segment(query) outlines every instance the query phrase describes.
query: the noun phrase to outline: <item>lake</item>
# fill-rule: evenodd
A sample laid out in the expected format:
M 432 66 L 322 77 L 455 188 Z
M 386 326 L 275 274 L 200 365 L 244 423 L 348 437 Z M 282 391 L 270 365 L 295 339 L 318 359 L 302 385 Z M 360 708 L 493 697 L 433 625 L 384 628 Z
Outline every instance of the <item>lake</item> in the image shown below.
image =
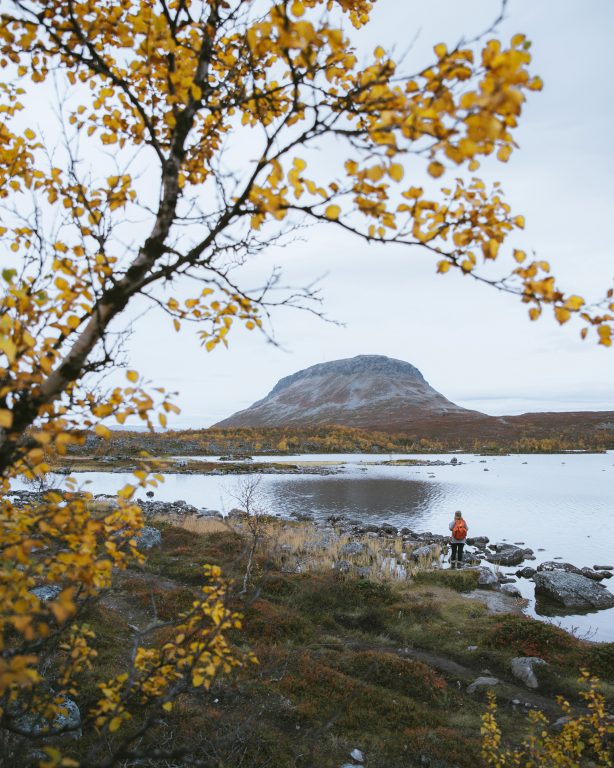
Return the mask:
M 580 567 L 598 564 L 614 565 L 614 451 L 603 454 L 520 455 L 485 457 L 468 454 L 447 454 L 422 456 L 353 454 L 258 457 L 257 461 L 294 462 L 338 462 L 339 474 L 262 475 L 261 488 L 264 502 L 271 513 L 287 516 L 294 512 L 311 512 L 316 518 L 339 514 L 374 523 L 388 522 L 418 531 L 445 533 L 455 510 L 460 509 L 468 523 L 471 535 L 487 535 L 491 541 L 523 542 L 534 550 L 538 560 L 527 563 L 534 566 L 545 560 L 560 558 Z M 155 500 L 168 501 L 182 499 L 195 506 L 227 511 L 239 504 L 232 496 L 240 476 L 170 474 L 155 492 Z M 614 609 L 578 615 L 542 617 L 582 636 L 601 641 L 614 641 Z M 84 473 L 77 475 L 80 484 L 95 493 L 114 493 L 133 477 L 129 474 Z M 373 464 L 394 457 L 449 461 L 453 456 L 460 462 L 455 466 L 385 466 Z M 536 617 L 532 582 L 520 578 L 516 584 L 531 602 L 525 611 Z M 614 579 L 602 582 L 614 592 Z M 515 568 L 503 568 L 512 574 Z

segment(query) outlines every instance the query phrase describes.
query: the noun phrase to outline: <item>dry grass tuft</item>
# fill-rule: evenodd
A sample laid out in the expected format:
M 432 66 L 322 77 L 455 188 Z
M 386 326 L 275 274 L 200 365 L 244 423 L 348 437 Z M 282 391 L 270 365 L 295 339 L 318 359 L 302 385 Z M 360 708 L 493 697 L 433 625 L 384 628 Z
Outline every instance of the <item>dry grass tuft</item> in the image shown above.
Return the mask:
M 438 568 L 441 550 L 437 549 L 432 557 L 421 558 L 418 562 L 411 559 L 412 547 L 406 545 L 400 537 L 390 538 L 368 535 L 347 534 L 321 528 L 310 522 L 296 522 L 266 515 L 259 522 L 260 555 L 271 561 L 281 573 L 303 573 L 326 572 L 332 569 L 353 574 L 360 574 L 379 581 L 404 581 L 423 571 Z M 246 537 L 253 536 L 253 524 L 247 517 L 217 518 L 200 518 L 189 516 L 172 521 L 173 524 L 191 532 L 204 535 L 230 531 Z

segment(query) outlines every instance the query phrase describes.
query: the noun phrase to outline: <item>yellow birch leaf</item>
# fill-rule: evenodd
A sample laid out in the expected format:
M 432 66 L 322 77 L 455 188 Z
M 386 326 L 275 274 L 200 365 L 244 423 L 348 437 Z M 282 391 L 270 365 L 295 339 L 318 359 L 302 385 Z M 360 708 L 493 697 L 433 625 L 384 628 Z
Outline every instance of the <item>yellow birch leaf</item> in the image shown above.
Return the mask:
M 430 175 L 435 178 L 440 178 L 443 174 L 445 169 L 443 165 L 437 161 L 432 161 L 428 166 L 427 170 Z
M 110 429 L 103 425 L 96 425 L 94 430 L 96 435 L 106 440 L 110 439 L 111 435 Z
M 0 351 L 5 353 L 10 363 L 14 362 L 16 356 L 17 348 L 13 340 L 7 337 L 0 337 Z
M 136 383 L 138 380 L 138 372 L 133 370 L 129 370 L 126 374 L 127 379 L 131 382 Z
M 6 409 L 0 409 L 0 428 L 7 429 L 11 429 L 13 422 L 13 415 L 11 411 Z
M 389 169 L 389 175 L 394 181 L 399 182 L 403 179 L 404 174 L 404 170 L 402 165 L 398 163 L 392 163 Z
M 575 311 L 579 310 L 585 303 L 583 298 L 576 295 L 572 295 L 566 300 L 565 305 L 568 309 Z
M 337 220 L 341 212 L 340 206 L 336 205 L 330 205 L 325 209 L 325 214 L 326 218 L 333 220 Z
M 121 725 L 122 721 L 122 717 L 116 717 L 112 718 L 109 724 L 109 730 L 110 732 L 114 732 L 118 730 Z
M 503 162 L 507 162 L 512 152 L 512 147 L 507 144 L 501 147 L 500 147 L 497 153 L 497 158 Z

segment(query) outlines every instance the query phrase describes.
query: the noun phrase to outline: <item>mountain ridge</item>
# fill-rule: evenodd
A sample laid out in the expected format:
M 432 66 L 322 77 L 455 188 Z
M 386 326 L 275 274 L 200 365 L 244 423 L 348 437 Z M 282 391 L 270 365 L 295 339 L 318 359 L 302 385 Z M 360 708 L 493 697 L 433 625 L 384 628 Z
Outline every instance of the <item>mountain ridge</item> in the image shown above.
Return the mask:
M 453 417 L 469 420 L 488 420 L 496 418 L 458 406 L 429 385 L 420 370 L 408 362 L 380 355 L 361 355 L 354 357 L 320 363 L 281 378 L 266 396 L 214 425 L 219 428 L 236 427 L 265 427 L 328 424 L 391 431 L 400 431 L 410 428 L 414 423 Z

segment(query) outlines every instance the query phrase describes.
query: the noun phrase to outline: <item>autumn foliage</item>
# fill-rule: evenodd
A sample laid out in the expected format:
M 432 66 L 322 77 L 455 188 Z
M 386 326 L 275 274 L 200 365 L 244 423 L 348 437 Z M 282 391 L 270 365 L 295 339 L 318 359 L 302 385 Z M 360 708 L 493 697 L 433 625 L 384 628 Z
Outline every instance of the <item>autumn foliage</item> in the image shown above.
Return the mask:
M 252 292 L 241 283 L 240 265 L 304 222 L 329 222 L 371 242 L 421 246 L 434 254 L 440 273 L 453 268 L 521 296 L 535 318 L 548 303 L 561 323 L 576 314 L 597 330 L 601 344 L 611 345 L 612 293 L 595 307 L 557 287 L 545 261 L 529 261 L 522 250 L 512 252 L 517 264 L 505 280 L 489 278 L 479 268 L 505 254 L 507 237 L 525 226 L 522 216 L 511 211 L 498 184 L 490 188 L 473 175 L 489 154 L 505 163 L 515 148 L 514 134 L 527 93 L 541 89 L 541 80 L 530 72 L 529 43 L 522 34 L 505 43 L 490 38 L 452 49 L 438 43 L 431 63 L 411 75 L 380 47 L 361 61 L 347 28 L 367 25 L 373 3 L 366 0 L 311 0 L 255 3 L 244 0 L 6 0 L 0 8 L 0 196 L 3 212 L 0 240 L 4 258 L 0 307 L 0 467 L 4 492 L 15 477 L 35 478 L 47 472 L 46 450 L 62 455 L 79 438 L 74 428 L 91 427 L 103 438 L 110 436 L 104 420 L 123 423 L 130 417 L 164 426 L 173 401 L 128 370 L 126 385 L 105 389 L 100 376 L 115 365 L 135 300 L 147 301 L 168 314 L 176 330 L 191 321 L 208 351 L 225 342 L 233 323 L 265 332 L 268 308 L 276 302 L 308 307 L 313 297 L 309 289 L 277 298 L 275 273 L 265 288 Z M 99 511 L 87 495 L 51 496 L 19 510 L 6 494 L 0 508 L 0 651 L 1 726 L 18 734 L 17 717 L 24 706 L 51 720 L 62 708 L 62 692 L 78 695 L 75 679 L 83 668 L 96 662 L 96 637 L 80 620 L 82 609 L 109 585 L 113 571 L 139 559 L 134 543 L 142 522 L 139 509 L 129 503 L 136 486 L 158 481 L 141 470 L 114 510 Z M 238 662 L 223 638 L 240 619 L 227 614 L 217 573 L 188 615 L 178 618 L 174 637 L 159 649 L 137 642 L 127 674 L 105 683 L 90 722 L 104 738 L 127 727 L 131 707 L 170 706 L 184 685 L 206 686 L 217 672 Z M 321 168 L 311 148 L 334 143 L 340 163 Z M 128 757 L 137 729 L 112 748 L 106 764 Z M 43 661 L 53 658 L 58 666 L 53 690 L 44 682 Z M 60 588 L 55 598 L 45 601 L 33 590 L 46 584 Z M 49 118 L 35 120 L 50 98 Z M 63 759 L 54 751 L 50 765 Z
M 563 768 L 589 765 L 593 768 L 607 768 L 612 765 L 612 737 L 614 733 L 614 725 L 608 712 L 605 697 L 599 688 L 599 680 L 584 670 L 580 679 L 585 689 L 580 692 L 587 711 L 580 714 L 574 713 L 569 703 L 560 696 L 558 701 L 561 711 L 561 719 L 554 728 L 544 713 L 537 709 L 530 710 L 531 733 L 520 747 L 506 748 L 503 743 L 501 731 L 497 722 L 497 704 L 493 693 L 489 697 L 488 708 L 482 719 L 482 758 L 487 768 L 532 768 L 536 766 L 543 768 Z

